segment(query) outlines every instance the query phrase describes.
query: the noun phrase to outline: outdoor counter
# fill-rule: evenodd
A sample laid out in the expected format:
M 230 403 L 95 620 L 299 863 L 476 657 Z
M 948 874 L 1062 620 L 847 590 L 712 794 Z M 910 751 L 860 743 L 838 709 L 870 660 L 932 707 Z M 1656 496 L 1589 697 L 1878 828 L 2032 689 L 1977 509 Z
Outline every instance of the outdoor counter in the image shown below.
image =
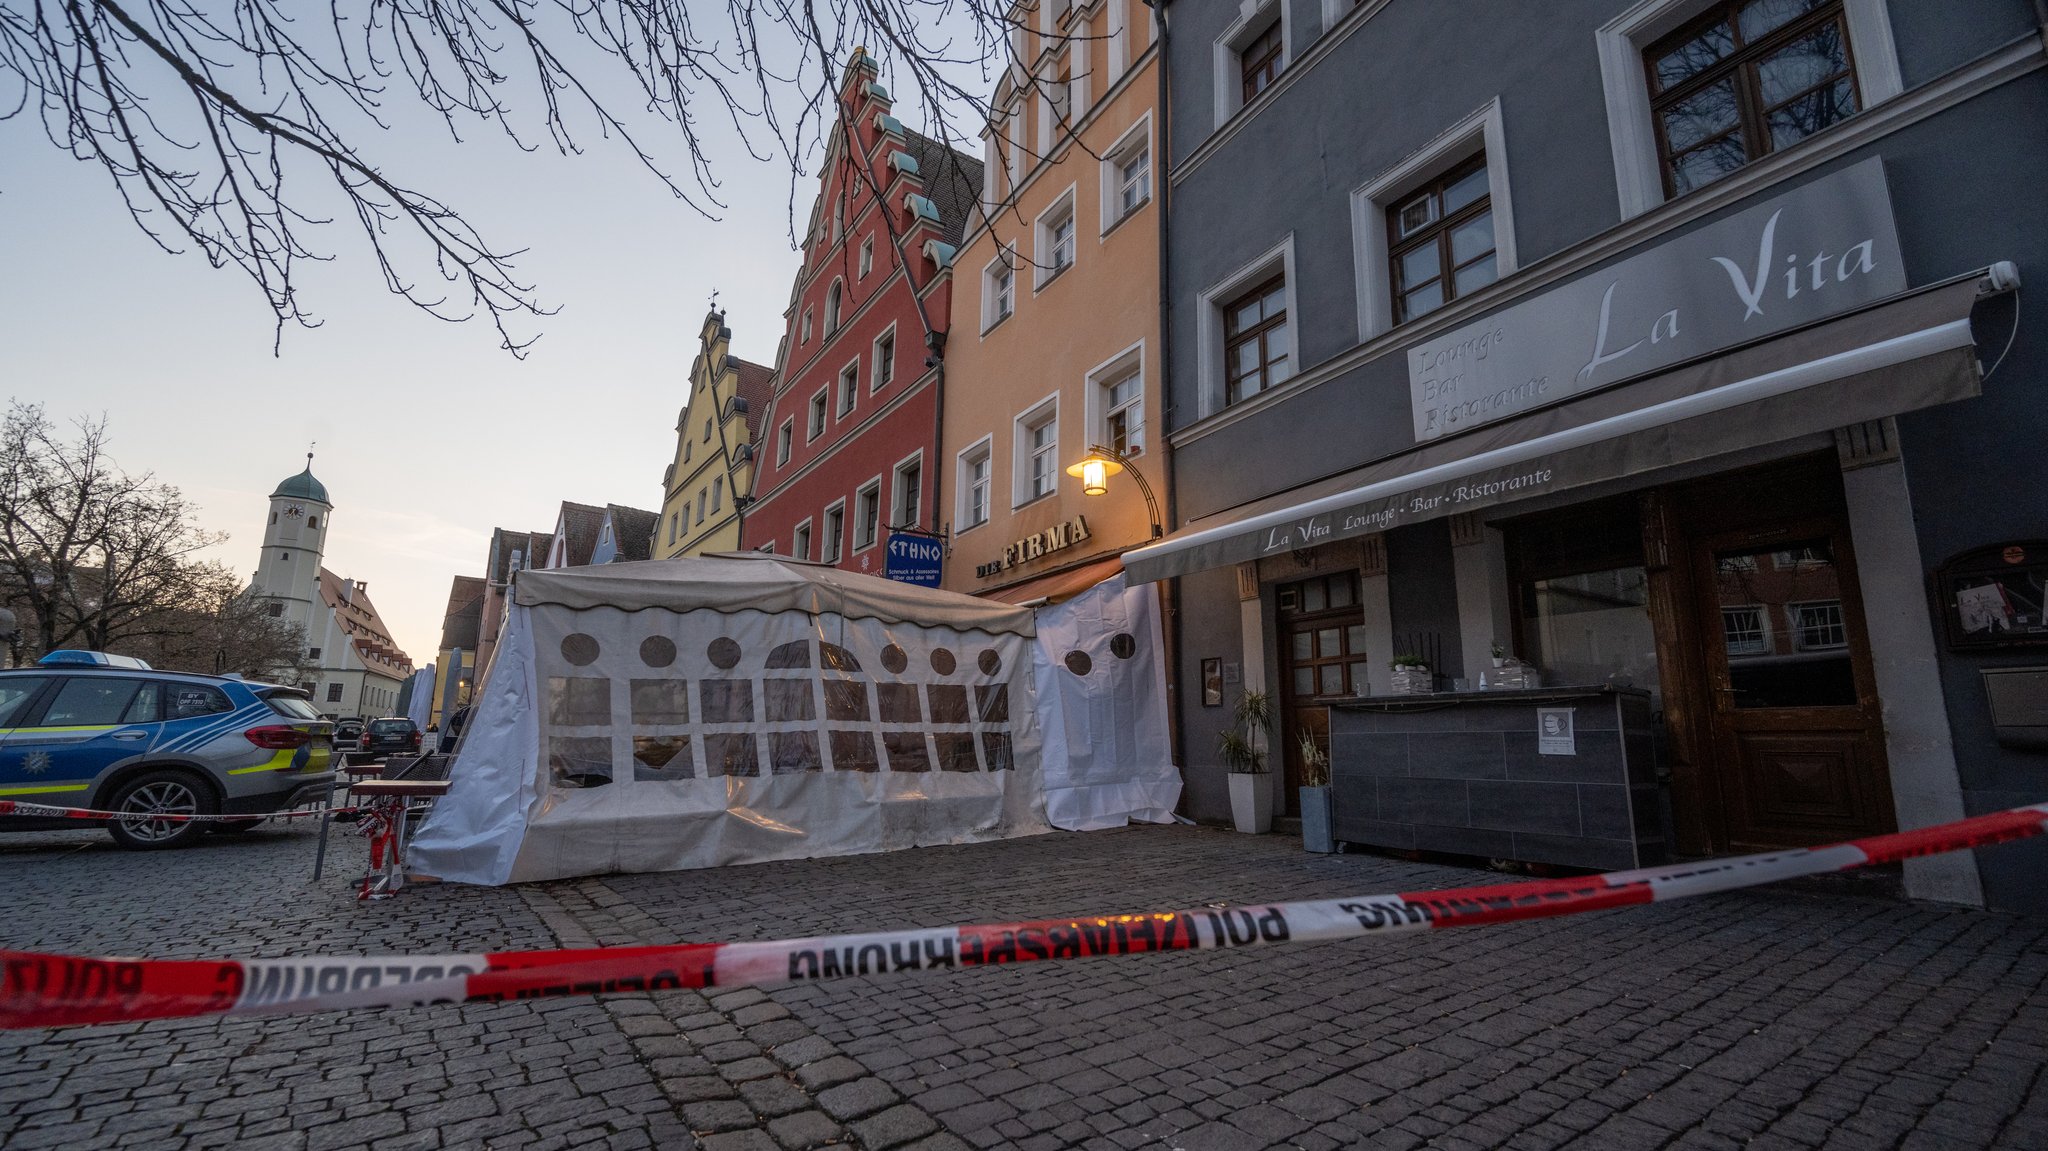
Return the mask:
M 1618 869 L 1662 863 L 1665 855 L 1649 695 L 1639 690 L 1600 686 L 1474 691 L 1330 701 L 1330 762 L 1335 839 L 1351 843 L 1599 869 Z

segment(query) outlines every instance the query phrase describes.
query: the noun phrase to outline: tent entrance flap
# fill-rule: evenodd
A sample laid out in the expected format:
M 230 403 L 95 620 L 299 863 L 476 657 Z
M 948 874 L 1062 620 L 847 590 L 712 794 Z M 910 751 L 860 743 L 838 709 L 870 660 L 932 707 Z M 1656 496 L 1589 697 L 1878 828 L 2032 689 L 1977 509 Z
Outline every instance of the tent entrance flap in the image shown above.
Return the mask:
M 1166 540 L 1125 554 L 1127 576 L 1134 584 L 1205 570 L 1543 494 L 1579 488 L 1974 396 L 1979 392 L 1979 369 L 1969 317 L 1984 281 L 1975 277 L 1910 294 L 1855 313 L 1460 437 L 1438 441 L 1323 483 L 1225 513 L 1213 527 L 1197 522 Z

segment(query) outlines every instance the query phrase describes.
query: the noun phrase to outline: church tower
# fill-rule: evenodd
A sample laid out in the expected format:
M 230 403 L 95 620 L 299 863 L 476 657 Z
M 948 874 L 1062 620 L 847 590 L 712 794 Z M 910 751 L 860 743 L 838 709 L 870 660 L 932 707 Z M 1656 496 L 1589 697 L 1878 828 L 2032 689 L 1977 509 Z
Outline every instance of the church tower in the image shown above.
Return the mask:
M 270 511 L 254 586 L 257 591 L 282 607 L 281 616 L 304 627 L 309 637 L 319 633 L 316 622 L 326 611 L 319 592 L 324 539 L 327 534 L 332 507 L 325 487 L 310 473 L 312 455 L 309 451 L 305 470 L 280 482 L 270 497 Z

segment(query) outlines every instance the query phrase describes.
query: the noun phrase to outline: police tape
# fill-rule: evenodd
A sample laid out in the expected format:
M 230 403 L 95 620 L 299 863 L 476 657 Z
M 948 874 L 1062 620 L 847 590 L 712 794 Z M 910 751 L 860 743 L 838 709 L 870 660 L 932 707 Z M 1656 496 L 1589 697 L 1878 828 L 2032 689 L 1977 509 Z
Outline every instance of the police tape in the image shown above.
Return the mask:
M 303 957 L 218 961 L 148 960 L 0 951 L 0 1029 L 39 1028 L 206 1015 L 255 1015 L 688 988 L 763 986 L 890 973 L 947 970 L 1028 962 L 1327 941 L 1509 922 L 1678 899 L 2026 838 L 2048 831 L 2048 802 L 1912 831 L 1825 846 L 1574 878 L 1351 898 L 1089 918 L 893 931 L 765 942 L 386 957 Z
M 0 816 L 10 816 L 104 822 L 116 820 L 130 823 L 147 822 L 242 822 L 265 819 L 287 819 L 359 813 L 367 809 L 361 806 L 325 808 L 303 808 L 280 811 L 236 814 L 189 814 L 146 812 L 120 812 L 73 808 L 16 801 L 0 800 Z

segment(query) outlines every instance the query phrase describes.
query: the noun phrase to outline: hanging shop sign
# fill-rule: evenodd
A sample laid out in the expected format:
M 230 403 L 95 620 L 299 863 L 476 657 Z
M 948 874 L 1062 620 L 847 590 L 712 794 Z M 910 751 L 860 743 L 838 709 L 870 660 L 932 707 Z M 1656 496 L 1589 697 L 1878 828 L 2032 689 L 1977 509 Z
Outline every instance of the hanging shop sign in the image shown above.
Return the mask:
M 1493 422 L 1880 300 L 1907 287 L 1881 159 L 1873 158 L 1770 199 L 1407 350 L 1415 437 L 1420 442 Z
M 976 575 L 980 578 L 988 578 L 1002 573 L 1020 564 L 1032 561 L 1087 541 L 1091 536 L 1084 516 L 1076 516 L 1070 521 L 1057 524 L 1005 546 L 999 558 L 977 566 Z
M 940 586 L 945 545 L 938 537 L 922 533 L 890 532 L 885 549 L 884 578 L 921 586 L 935 588 Z

